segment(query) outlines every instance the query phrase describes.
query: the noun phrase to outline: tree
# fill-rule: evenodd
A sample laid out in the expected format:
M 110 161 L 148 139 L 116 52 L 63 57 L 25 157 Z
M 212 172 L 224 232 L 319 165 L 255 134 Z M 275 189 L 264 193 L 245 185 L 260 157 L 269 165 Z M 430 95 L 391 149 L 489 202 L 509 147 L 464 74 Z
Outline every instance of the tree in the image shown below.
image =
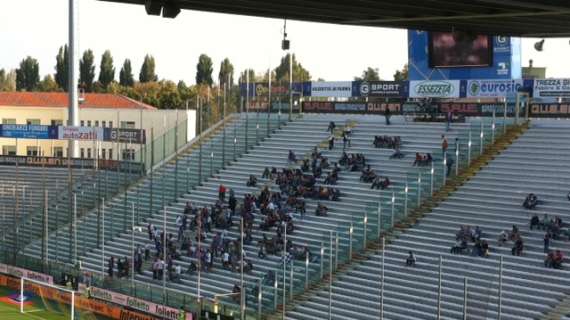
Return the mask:
M 89 49 L 84 52 L 81 60 L 80 61 L 80 78 L 79 82 L 86 92 L 91 92 L 93 89 L 93 83 L 95 76 L 94 56 L 93 51 Z
M 113 65 L 113 59 L 110 51 L 106 50 L 102 56 L 101 62 L 100 66 L 99 81 L 105 88 L 114 80 L 115 73 L 115 69 Z
M 39 65 L 36 59 L 29 56 L 26 59 L 22 60 L 19 67 L 16 71 L 16 89 L 20 91 L 33 91 L 37 88 L 39 81 Z
M 405 64 L 402 69 L 403 70 L 397 70 L 394 75 L 394 80 L 397 81 L 403 81 L 408 80 L 408 64 Z
M 205 84 L 211 86 L 213 83 L 212 75 L 213 71 L 213 64 L 211 58 L 205 54 L 200 54 L 198 63 L 196 67 L 197 68 L 196 79 L 196 84 L 200 85 L 201 84 Z
M 131 87 L 134 85 L 134 78 L 132 73 L 131 62 L 129 59 L 125 59 L 123 66 L 120 72 L 120 83 L 122 86 Z
M 7 72 L 3 69 L 0 69 L 0 92 L 13 91 L 17 90 L 16 89 L 16 73 L 13 71 Z
M 379 72 L 377 68 L 368 67 L 367 69 L 363 71 L 361 77 L 355 77 L 355 81 L 377 81 L 381 80 L 379 76 Z
M 58 54 L 56 57 L 56 67 L 55 80 L 59 87 L 66 91 L 68 90 L 68 62 L 69 58 L 68 51 L 68 46 L 66 45 L 59 48 Z
M 154 57 L 150 56 L 151 55 L 146 55 L 142 66 L 140 72 L 139 77 L 139 81 L 143 83 L 157 81 L 158 79 L 157 75 L 155 73 L 155 62 Z
M 43 79 L 39 84 L 37 90 L 43 92 L 56 92 L 60 90 L 59 86 L 57 84 L 53 78 L 52 75 L 48 74 Z
M 222 62 L 220 66 L 219 79 L 219 83 L 221 87 L 224 85 L 229 84 L 231 87 L 233 84 L 233 77 L 234 67 L 231 63 L 228 58 L 225 58 Z M 229 83 L 228 82 L 228 75 L 229 77 Z
M 190 87 L 188 87 L 184 81 L 180 80 L 177 85 L 178 94 L 179 94 L 181 100 L 184 101 L 188 100 L 193 96 L 192 91 Z
M 296 56 L 294 54 L 292 55 L 293 79 L 294 82 L 303 82 L 311 80 L 311 76 L 308 70 L 304 69 L 304 68 L 297 60 Z M 275 70 L 275 76 L 277 81 L 281 81 L 288 82 L 290 78 L 289 75 L 289 53 L 282 58 L 279 66 Z
M 246 76 L 248 72 L 249 74 L 249 82 L 251 83 L 256 82 L 257 78 L 254 70 L 252 69 L 247 69 L 240 73 L 240 75 L 239 80 L 238 78 L 239 83 L 246 83 L 248 79 Z M 266 78 L 265 80 L 267 80 Z

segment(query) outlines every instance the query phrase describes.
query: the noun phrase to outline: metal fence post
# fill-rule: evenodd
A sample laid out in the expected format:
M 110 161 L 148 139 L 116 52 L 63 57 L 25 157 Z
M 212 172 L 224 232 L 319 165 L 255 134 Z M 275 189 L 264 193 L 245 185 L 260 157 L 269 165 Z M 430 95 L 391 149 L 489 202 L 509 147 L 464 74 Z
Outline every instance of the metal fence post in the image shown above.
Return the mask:
M 464 279 L 464 296 L 463 315 L 463 320 L 467 320 L 468 319 L 467 315 L 468 295 L 468 279 L 466 276 Z

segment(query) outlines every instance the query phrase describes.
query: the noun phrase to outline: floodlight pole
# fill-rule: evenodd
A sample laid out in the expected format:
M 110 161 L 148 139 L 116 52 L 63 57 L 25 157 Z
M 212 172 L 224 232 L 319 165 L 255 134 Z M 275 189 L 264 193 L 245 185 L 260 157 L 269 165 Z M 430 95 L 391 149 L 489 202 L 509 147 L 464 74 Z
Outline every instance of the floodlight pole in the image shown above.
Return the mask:
M 68 110 L 68 125 L 73 126 L 79 126 L 79 119 L 78 82 L 77 71 L 78 65 L 76 62 L 76 25 L 75 17 L 76 9 L 75 0 L 69 0 L 69 22 L 68 31 L 69 33 L 68 46 L 68 101 L 69 105 Z M 69 148 L 68 152 L 70 153 L 72 158 L 78 157 L 78 144 L 76 140 L 69 140 Z

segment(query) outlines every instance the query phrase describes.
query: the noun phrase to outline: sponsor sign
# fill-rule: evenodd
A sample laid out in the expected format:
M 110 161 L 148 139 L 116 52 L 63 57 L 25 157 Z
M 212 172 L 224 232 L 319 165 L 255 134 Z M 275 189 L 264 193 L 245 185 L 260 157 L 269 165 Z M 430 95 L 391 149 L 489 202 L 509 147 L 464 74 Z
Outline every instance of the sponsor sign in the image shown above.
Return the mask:
M 335 103 L 335 111 L 343 113 L 341 112 L 351 113 L 356 112 L 361 113 L 366 111 L 366 104 L 364 103 Z
M 103 128 L 99 127 L 87 127 L 65 126 L 59 126 L 58 133 L 58 139 L 63 140 L 81 140 L 85 141 L 98 140 L 104 140 L 104 132 Z
M 3 124 L 0 131 L 2 137 L 11 138 L 46 139 L 57 138 L 57 126 L 35 125 L 27 125 L 7 124 Z
M 129 143 L 142 144 L 146 143 L 145 130 L 135 129 L 106 128 L 104 128 L 103 135 L 103 140 L 108 141 L 124 143 Z
M 534 116 L 557 117 L 568 117 L 570 114 L 570 104 L 566 103 L 561 104 L 555 103 L 549 104 L 544 103 L 540 104 L 531 104 L 530 113 Z
M 361 96 L 364 97 L 401 97 L 405 96 L 404 92 L 405 82 L 387 81 L 359 81 L 357 82 L 353 82 L 353 91 L 352 95 L 355 97 Z
M 20 278 L 24 277 L 30 279 L 50 284 L 53 284 L 53 277 L 40 273 L 21 268 L 11 266 L 3 264 L 0 264 L 0 273 L 11 275 Z
M 467 83 L 467 90 L 466 95 L 468 98 L 475 97 L 510 97 L 515 96 L 518 91 L 523 87 L 523 79 L 517 79 L 515 80 L 469 80 Z
M 334 103 L 332 102 L 318 101 L 314 101 L 310 102 L 303 102 L 303 111 L 306 112 L 334 112 Z
M 435 98 L 458 98 L 460 95 L 460 80 L 449 80 L 435 81 L 428 80 L 424 81 L 410 81 L 410 98 L 424 98 L 428 97 Z
M 352 97 L 352 81 L 334 81 L 332 82 L 311 82 L 311 97 Z
M 385 109 L 390 109 L 392 115 L 399 114 L 401 113 L 402 108 L 400 103 L 388 103 L 372 102 L 367 104 L 367 110 L 365 110 L 369 113 L 379 113 L 383 114 L 387 110 Z
M 91 287 L 89 291 L 90 297 L 111 302 L 119 305 L 124 306 L 166 319 L 174 320 L 178 320 L 179 310 L 177 309 L 157 304 L 140 299 L 117 293 L 103 289 Z M 186 320 L 192 320 L 192 314 L 187 312 Z
M 551 98 L 566 97 L 570 97 L 570 79 L 534 79 L 534 92 L 533 96 L 536 98 Z
M 70 159 L 66 158 L 30 156 L 0 156 L 0 165 L 15 165 L 34 166 L 59 167 L 66 167 L 70 166 L 74 168 L 92 168 L 94 165 L 94 159 L 82 159 L 74 158 Z M 125 161 L 121 161 L 102 159 L 98 159 L 98 169 L 115 171 L 119 170 L 134 173 L 145 171 L 143 163 Z

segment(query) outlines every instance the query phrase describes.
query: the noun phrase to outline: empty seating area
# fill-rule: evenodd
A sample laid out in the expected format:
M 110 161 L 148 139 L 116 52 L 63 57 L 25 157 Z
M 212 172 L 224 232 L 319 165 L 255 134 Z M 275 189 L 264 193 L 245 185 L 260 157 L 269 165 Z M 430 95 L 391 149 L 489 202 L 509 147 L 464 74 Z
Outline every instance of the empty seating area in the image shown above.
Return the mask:
M 498 304 L 500 256 L 503 258 L 501 319 L 539 319 L 558 304 L 569 292 L 567 288 L 570 283 L 567 264 L 560 270 L 544 267 L 544 230 L 529 230 L 530 217 L 535 213 L 542 219 L 545 213 L 550 218 L 557 216 L 564 222 L 570 218 L 567 195 L 570 188 L 570 172 L 567 167 L 567 160 L 570 156 L 570 125 L 567 121 L 535 120 L 528 131 L 441 204 L 419 221 L 417 225 L 400 234 L 387 245 L 384 258 L 384 319 L 435 319 L 437 312 L 439 258 L 442 257 L 442 285 L 441 310 L 443 319 L 462 319 L 464 304 L 464 282 L 467 277 L 467 319 L 480 319 L 497 318 Z M 378 253 L 369 256 L 367 260 L 352 266 L 348 272 L 340 274 L 332 286 L 332 319 L 379 319 L 380 313 L 382 256 Z M 456 234 L 461 225 L 482 228 L 482 238 L 490 244 L 490 257 L 473 256 L 470 249 L 462 254 L 449 254 L 456 241 Z M 289 319 L 323 319 L 329 316 L 327 287 L 286 314 Z M 502 230 L 511 231 L 513 225 L 517 226 L 524 242 L 523 256 L 512 256 L 513 240 L 502 246 L 498 246 L 498 236 Z M 528 193 L 535 193 L 543 203 L 533 210 L 523 209 L 522 204 Z M 561 236 L 559 240 L 551 240 L 550 251 L 559 249 L 565 254 L 569 253 L 570 245 L 566 236 Z M 409 249 L 413 251 L 417 260 L 416 265 L 409 268 L 405 264 Z

